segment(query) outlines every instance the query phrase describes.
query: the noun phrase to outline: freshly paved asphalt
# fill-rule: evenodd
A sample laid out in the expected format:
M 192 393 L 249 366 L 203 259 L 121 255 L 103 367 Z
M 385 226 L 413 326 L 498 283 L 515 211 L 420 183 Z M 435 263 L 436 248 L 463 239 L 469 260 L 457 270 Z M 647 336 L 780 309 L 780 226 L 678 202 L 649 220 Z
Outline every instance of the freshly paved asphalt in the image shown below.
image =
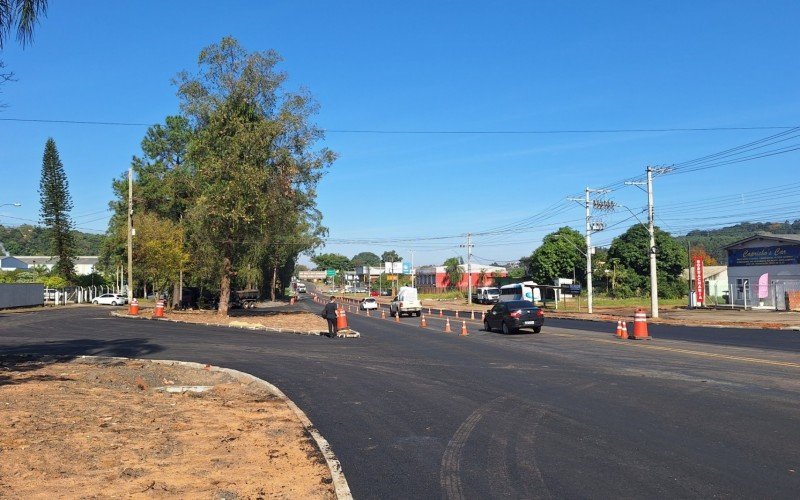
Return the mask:
M 548 321 L 541 334 L 504 335 L 477 330 L 477 322 L 470 322 L 470 336 L 443 333 L 440 319 L 429 317 L 429 329 L 419 329 L 417 318 L 403 318 L 401 323 L 349 314 L 350 325 L 363 334 L 361 339 L 338 339 L 113 318 L 100 306 L 0 315 L 0 354 L 104 355 L 197 361 L 246 371 L 276 384 L 303 409 L 333 446 L 356 498 L 420 498 L 675 497 L 798 498 L 800 481 L 800 332 L 651 327 L 652 341 L 618 341 L 599 324 Z M 321 307 L 306 300 L 297 306 L 315 311 Z

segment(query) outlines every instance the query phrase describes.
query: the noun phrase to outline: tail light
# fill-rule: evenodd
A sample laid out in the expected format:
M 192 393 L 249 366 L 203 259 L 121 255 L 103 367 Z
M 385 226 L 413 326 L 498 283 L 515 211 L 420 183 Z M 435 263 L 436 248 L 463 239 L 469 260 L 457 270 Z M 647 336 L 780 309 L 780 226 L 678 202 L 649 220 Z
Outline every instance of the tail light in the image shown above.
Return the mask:
M 514 318 L 520 318 L 522 315 L 522 310 L 518 310 L 516 311 L 509 314 L 509 315 Z
M 536 312 L 536 316 L 539 317 L 543 317 L 543 311 L 540 309 L 539 308 Z

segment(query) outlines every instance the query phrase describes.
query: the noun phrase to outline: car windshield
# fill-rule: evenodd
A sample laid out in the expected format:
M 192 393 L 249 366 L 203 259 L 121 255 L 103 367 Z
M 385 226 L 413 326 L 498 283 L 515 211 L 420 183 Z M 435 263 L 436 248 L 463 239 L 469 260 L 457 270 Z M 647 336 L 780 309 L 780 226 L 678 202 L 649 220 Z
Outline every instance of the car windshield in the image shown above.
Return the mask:
M 364 299 L 364 302 L 375 302 L 375 299 L 371 298 L 366 298 L 368 299 Z
M 530 308 L 535 307 L 533 303 L 529 301 L 524 300 L 512 301 L 505 302 L 509 310 L 516 310 L 526 308 Z
M 486 290 L 486 293 L 491 294 L 499 294 L 500 292 L 498 288 L 491 288 Z

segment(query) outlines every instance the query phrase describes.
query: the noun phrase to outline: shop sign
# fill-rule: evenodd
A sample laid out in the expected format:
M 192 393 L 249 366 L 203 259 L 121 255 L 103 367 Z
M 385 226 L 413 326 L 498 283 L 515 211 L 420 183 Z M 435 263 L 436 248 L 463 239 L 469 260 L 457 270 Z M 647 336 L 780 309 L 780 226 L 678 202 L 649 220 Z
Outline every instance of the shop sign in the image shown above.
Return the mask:
M 789 265 L 796 264 L 800 264 L 800 245 L 779 245 L 781 246 L 762 247 L 728 250 L 728 267 L 745 266 Z

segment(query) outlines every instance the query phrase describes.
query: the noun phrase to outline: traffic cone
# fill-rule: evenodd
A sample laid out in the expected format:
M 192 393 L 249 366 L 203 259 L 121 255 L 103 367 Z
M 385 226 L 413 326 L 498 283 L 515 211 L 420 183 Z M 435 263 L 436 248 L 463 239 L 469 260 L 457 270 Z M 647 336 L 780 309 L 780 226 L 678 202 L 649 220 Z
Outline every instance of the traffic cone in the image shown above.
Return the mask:
M 339 313 L 337 317 L 337 321 L 336 323 L 337 327 L 337 331 L 348 329 L 348 325 L 346 315 L 344 308 L 341 308 Z
M 481 321 L 484 321 L 485 319 L 485 311 L 482 311 L 481 316 Z
M 428 311 L 428 315 L 431 315 L 431 309 L 429 306 Z
M 444 329 L 444 333 L 452 333 L 451 327 L 450 323 L 449 318 L 447 318 Z
M 382 309 L 381 312 L 381 319 L 386 319 L 386 316 L 385 309 Z
M 616 337 L 621 338 L 622 338 L 622 320 L 618 320 L 617 326 L 616 329 Z
M 646 314 L 644 309 L 640 308 L 636 310 L 634 317 L 634 330 L 632 339 L 639 340 L 646 339 L 650 338 L 648 334 L 647 325 Z
M 444 310 L 440 309 L 439 314 L 440 317 L 444 316 L 443 315 L 443 311 Z
M 418 325 L 422 328 L 427 328 L 427 323 L 426 319 L 424 315 L 422 315 L 420 321 L 420 325 Z
M 461 333 L 459 334 L 462 336 L 467 336 L 468 334 L 468 333 L 465 321 L 462 321 Z
M 458 320 L 459 316 L 459 312 L 457 309 L 455 312 L 455 318 L 457 318 Z
M 628 334 L 627 330 L 626 323 L 625 321 L 622 321 L 622 325 L 621 329 L 622 329 L 620 338 L 623 339 L 628 339 Z
M 475 315 L 474 310 L 471 310 L 471 315 L 470 319 L 473 320 L 475 320 Z
M 397 311 L 394 317 L 395 322 L 398 323 L 400 322 L 400 313 L 401 312 Z

